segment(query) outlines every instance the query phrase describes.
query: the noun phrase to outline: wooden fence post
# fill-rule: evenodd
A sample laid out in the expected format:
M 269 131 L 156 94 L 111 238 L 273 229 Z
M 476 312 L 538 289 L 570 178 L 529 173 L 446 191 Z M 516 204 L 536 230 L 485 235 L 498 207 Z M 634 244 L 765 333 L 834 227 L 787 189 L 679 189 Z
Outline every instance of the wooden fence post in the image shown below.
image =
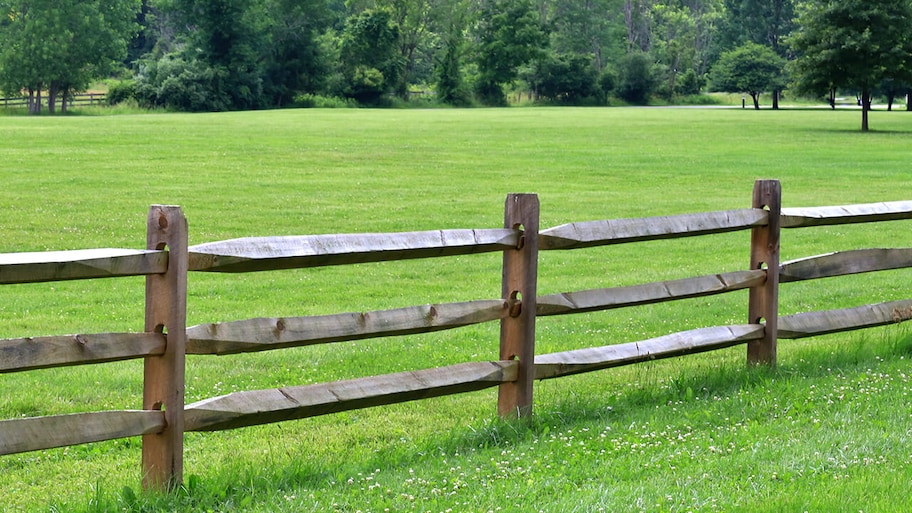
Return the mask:
M 767 225 L 753 228 L 751 236 L 751 269 L 766 269 L 767 275 L 765 282 L 749 290 L 749 323 L 758 324 L 765 321 L 764 338 L 748 343 L 747 354 L 748 363 L 753 365 L 764 364 L 774 368 L 776 364 L 776 355 L 778 320 L 779 263 L 780 237 L 781 189 L 780 182 L 776 180 L 759 180 L 755 182 L 753 193 L 753 208 L 762 208 L 769 211 L 769 221 Z
M 499 385 L 498 412 L 502 418 L 529 417 L 532 412 L 534 369 L 538 249 L 539 214 L 540 210 L 538 197 L 534 194 L 509 194 L 505 204 L 505 228 L 522 229 L 517 249 L 505 251 L 503 257 L 502 296 L 510 305 L 509 315 L 501 321 L 500 342 L 500 360 L 518 360 L 519 365 L 517 381 Z
M 146 281 L 145 332 L 165 332 L 167 344 L 164 355 L 147 357 L 144 366 L 143 410 L 165 410 L 166 427 L 162 432 L 143 436 L 142 451 L 143 488 L 163 491 L 173 489 L 181 484 L 183 468 L 182 456 L 183 448 L 186 332 L 186 311 L 188 256 L 188 225 L 180 207 L 154 205 L 149 212 L 147 230 L 147 249 L 168 250 L 168 268 L 164 274 L 148 275 Z

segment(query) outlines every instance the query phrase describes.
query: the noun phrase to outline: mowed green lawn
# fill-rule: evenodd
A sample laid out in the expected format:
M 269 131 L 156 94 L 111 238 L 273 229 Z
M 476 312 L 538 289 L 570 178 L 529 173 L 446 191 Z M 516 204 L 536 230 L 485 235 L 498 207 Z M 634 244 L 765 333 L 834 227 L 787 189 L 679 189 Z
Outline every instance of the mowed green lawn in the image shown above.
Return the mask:
M 894 511 L 912 508 L 911 333 L 902 325 L 781 344 L 777 371 L 744 368 L 744 347 L 537 383 L 534 421 L 524 424 L 496 422 L 496 391 L 482 392 L 219 433 L 187 434 L 185 445 L 185 488 L 168 498 L 140 494 L 140 444 L 138 438 L 0 457 L 0 508 L 11 511 L 854 511 Z M 911 200 L 912 114 L 872 112 L 872 133 L 861 134 L 859 112 L 818 110 L 516 108 L 459 110 L 309 110 L 190 115 L 171 114 L 51 117 L 0 117 L 0 252 L 110 247 L 143 248 L 147 208 L 156 203 L 181 205 L 189 220 L 191 244 L 248 236 L 501 227 L 504 197 L 511 192 L 539 193 L 543 228 L 574 221 L 662 215 L 749 207 L 754 179 L 779 178 L 786 207 Z M 190 275 L 189 324 L 268 316 L 310 315 L 500 297 L 500 262 L 497 254 L 236 276 Z M 497 358 L 497 326 L 493 324 L 431 334 L 226 357 L 189 358 L 187 402 L 235 391 L 295 385 Z M 541 254 L 539 294 L 654 281 L 747 268 L 749 235 L 744 233 Z M 143 329 L 143 280 L 130 279 L 0 287 L 0 338 Z M 638 340 L 696 327 L 746 322 L 746 293 L 538 321 L 538 353 Z M 0 375 L 0 419 L 141 406 L 140 361 Z M 782 314 L 909 298 L 910 271 L 892 272 L 782 286 Z M 853 248 L 910 246 L 909 222 L 785 231 L 782 260 Z

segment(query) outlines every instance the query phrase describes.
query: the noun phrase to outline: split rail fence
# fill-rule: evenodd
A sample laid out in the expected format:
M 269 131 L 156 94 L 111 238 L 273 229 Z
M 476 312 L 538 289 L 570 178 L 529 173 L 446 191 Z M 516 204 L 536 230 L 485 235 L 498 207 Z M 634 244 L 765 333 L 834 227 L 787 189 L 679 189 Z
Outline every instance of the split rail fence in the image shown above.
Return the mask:
M 146 275 L 145 332 L 85 334 L 0 340 L 0 373 L 139 358 L 144 359 L 144 390 L 141 410 L 93 412 L 0 421 L 0 455 L 142 435 L 142 466 L 145 488 L 170 489 L 181 483 L 184 432 L 224 430 L 483 389 L 498 386 L 498 413 L 506 418 L 532 414 L 533 381 L 745 344 L 749 364 L 775 365 L 777 339 L 791 339 L 891 324 L 912 318 L 912 300 L 778 316 L 779 283 L 912 267 L 912 248 L 852 250 L 779 264 L 780 229 L 912 219 L 912 201 L 830 207 L 782 209 L 779 181 L 756 181 L 751 208 L 663 217 L 577 222 L 539 231 L 539 201 L 535 194 L 512 194 L 507 197 L 503 228 L 396 233 L 244 238 L 188 247 L 188 225 L 179 207 L 153 205 L 148 215 L 146 250 L 92 250 L 0 254 L 0 284 Z M 483 252 L 503 252 L 502 297 L 495 299 L 419 306 L 390 310 L 293 318 L 254 319 L 186 327 L 188 271 L 237 273 L 473 254 Z M 303 386 L 236 392 L 188 404 L 184 403 L 185 354 L 220 355 L 427 332 L 492 321 L 500 322 L 500 352 L 497 360 Z M 537 296 L 538 252 L 723 233 L 738 230 L 751 230 L 750 264 L 747 270 L 654 283 Z M 719 294 L 749 288 L 747 324 L 694 329 L 643 341 L 535 355 L 536 317 L 581 313 Z
M 79 93 L 69 96 L 68 103 L 69 106 L 100 105 L 106 103 L 106 95 L 103 93 Z M 26 107 L 30 104 L 28 97 L 8 97 L 6 98 L 0 98 L 0 106 L 7 108 Z M 43 107 L 48 107 L 48 101 L 47 97 L 41 97 L 41 103 Z

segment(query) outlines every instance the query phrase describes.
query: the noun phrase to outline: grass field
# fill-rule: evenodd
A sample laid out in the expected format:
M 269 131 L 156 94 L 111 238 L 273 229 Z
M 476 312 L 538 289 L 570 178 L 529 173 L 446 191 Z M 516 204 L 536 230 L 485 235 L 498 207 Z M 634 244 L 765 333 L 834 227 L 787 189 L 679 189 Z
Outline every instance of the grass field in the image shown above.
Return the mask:
M 133 439 L 0 457 L 0 508 L 7 511 L 863 511 L 892 511 L 912 509 L 912 411 L 909 407 L 912 333 L 902 325 L 781 344 L 778 370 L 745 369 L 743 347 L 536 384 L 536 418 L 526 425 L 495 421 L 495 392 L 490 391 L 185 438 L 185 489 L 166 498 L 139 493 L 139 440 Z M 860 134 L 858 112 L 817 110 L 515 108 L 459 110 L 310 110 L 188 115 L 0 117 L 1 252 L 107 247 L 143 248 L 146 212 L 152 203 L 179 204 L 189 219 L 191 244 L 244 236 L 501 227 L 505 194 L 536 191 L 542 200 L 542 228 L 573 221 L 661 215 L 748 207 L 754 179 L 779 178 L 786 207 L 911 200 L 912 116 L 904 112 L 872 112 L 872 133 Z M 190 275 L 189 324 L 263 316 L 306 315 L 500 297 L 499 255 L 232 276 Z M 234 391 L 311 383 L 497 357 L 497 327 L 485 325 L 436 334 L 188 361 L 187 402 Z M 748 234 L 740 233 L 541 255 L 539 294 L 685 277 L 747 268 Z M 0 337 L 143 329 L 143 280 L 123 280 L 0 287 Z M 643 339 L 689 328 L 746 322 L 746 293 L 538 321 L 538 353 Z M 0 376 L 0 418 L 137 407 L 141 404 L 141 362 L 125 362 Z M 783 286 L 781 314 L 909 298 L 910 272 L 900 271 Z M 785 231 L 782 260 L 844 249 L 909 246 L 908 222 Z

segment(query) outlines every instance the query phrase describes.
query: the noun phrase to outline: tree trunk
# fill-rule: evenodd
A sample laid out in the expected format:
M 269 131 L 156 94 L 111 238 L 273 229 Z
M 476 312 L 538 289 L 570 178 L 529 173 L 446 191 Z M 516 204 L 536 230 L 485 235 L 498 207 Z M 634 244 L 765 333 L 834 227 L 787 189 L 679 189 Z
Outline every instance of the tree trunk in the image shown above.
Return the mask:
M 52 82 L 49 86 L 48 93 L 48 111 L 51 115 L 55 114 L 56 110 L 56 100 L 59 92 L 58 85 Z
M 912 89 L 911 89 L 907 91 L 906 96 L 906 110 L 908 111 L 912 111 Z
M 600 74 L 603 70 L 603 65 L 601 51 L 601 47 L 600 42 L 598 36 L 592 36 L 592 46 L 594 61 L 594 65 Z
M 772 93 L 772 109 L 774 110 L 778 110 L 779 108 L 779 101 L 780 91 L 778 90 L 773 90 Z
M 760 110 L 759 101 L 759 99 L 760 93 L 755 92 L 751 92 L 750 95 L 751 95 L 755 110 Z
M 871 102 L 870 93 L 866 90 L 864 90 L 861 95 L 862 111 L 862 126 L 861 130 L 865 132 L 869 131 L 869 111 L 871 106 Z

